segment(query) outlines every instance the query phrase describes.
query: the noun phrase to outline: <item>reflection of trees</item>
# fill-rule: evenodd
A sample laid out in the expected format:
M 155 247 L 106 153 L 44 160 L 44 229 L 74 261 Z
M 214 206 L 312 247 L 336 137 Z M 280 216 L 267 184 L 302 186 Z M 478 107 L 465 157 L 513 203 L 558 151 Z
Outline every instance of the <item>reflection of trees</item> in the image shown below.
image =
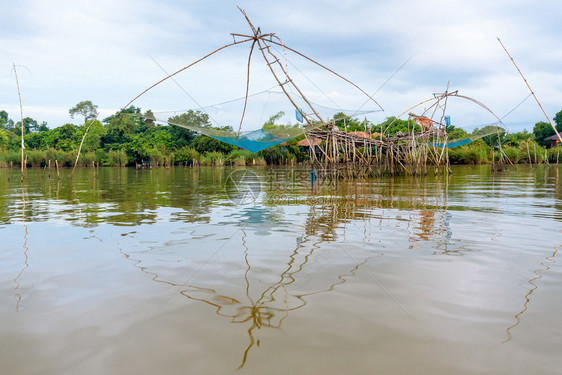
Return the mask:
M 227 200 L 224 190 L 223 182 L 228 171 L 223 168 L 177 168 L 168 169 L 138 170 L 127 168 L 101 168 L 94 172 L 92 168 L 79 168 L 71 180 L 69 170 L 61 170 L 61 178 L 49 178 L 45 172 L 39 169 L 29 169 L 25 183 L 30 199 L 27 206 L 28 218 L 33 221 L 47 221 L 55 217 L 59 217 L 75 225 L 88 227 L 104 223 L 120 225 L 137 225 L 156 222 L 157 216 L 156 210 L 161 207 L 172 207 L 182 209 L 172 213 L 171 221 L 209 222 L 206 216 L 210 211 L 210 206 L 223 199 Z M 11 218 L 17 215 L 19 208 L 13 196 L 6 194 L 0 197 L 0 224 L 8 224 Z M 7 191 L 13 190 L 4 179 L 0 178 L 0 189 Z M 0 175 L 9 173 L 9 169 L 0 169 Z

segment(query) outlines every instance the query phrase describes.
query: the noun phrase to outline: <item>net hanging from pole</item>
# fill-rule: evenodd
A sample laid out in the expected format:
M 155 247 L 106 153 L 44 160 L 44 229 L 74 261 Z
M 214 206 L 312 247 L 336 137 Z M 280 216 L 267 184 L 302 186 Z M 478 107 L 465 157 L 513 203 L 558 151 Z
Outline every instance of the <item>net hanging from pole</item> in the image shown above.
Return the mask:
M 269 89 L 248 96 L 245 122 L 252 124 L 253 129 L 238 132 L 234 130 L 238 124 L 238 115 L 246 99 L 245 97 L 193 109 L 156 112 L 148 112 L 144 114 L 130 114 L 150 121 L 182 127 L 232 145 L 254 152 L 260 151 L 299 136 L 307 132 L 326 124 L 318 121 L 311 124 L 304 123 L 304 119 L 300 112 L 295 110 L 287 100 L 283 92 L 277 89 Z M 347 118 L 351 115 L 365 117 L 380 111 L 379 109 L 353 110 L 345 110 L 327 107 L 316 103 L 311 103 L 322 117 L 326 119 L 333 119 L 335 115 L 339 118 Z M 213 120 L 202 124 L 191 121 L 191 114 L 207 114 L 208 118 Z M 299 95 L 293 95 L 293 100 L 303 112 L 302 108 L 306 108 L 306 103 Z
M 354 83 L 323 65 L 285 45 L 275 33 L 263 34 L 261 29 L 254 26 L 244 11 L 239 8 L 253 32 L 248 35 L 232 33 L 233 43 L 221 47 L 153 84 L 130 101 L 123 109 L 128 107 L 141 96 L 168 79 L 175 82 L 175 76 L 222 50 L 229 47 L 242 44 L 251 45 L 245 76 L 245 94 L 243 98 L 211 106 L 182 111 L 152 112 L 139 116 L 148 120 L 165 123 L 186 128 L 193 131 L 250 151 L 256 152 L 284 142 L 316 128 L 328 125 L 337 113 L 339 118 L 364 115 L 382 110 L 380 104 L 371 96 Z M 290 75 L 287 54 L 295 54 L 344 81 L 367 97 L 376 107 L 359 110 L 350 110 L 334 109 L 314 103 L 308 97 L 314 94 L 300 89 Z M 269 90 L 253 95 L 249 95 L 251 69 L 253 54 L 254 60 L 259 59 L 276 83 L 276 91 Z M 196 110 L 206 114 L 215 124 L 185 121 L 183 114 L 194 113 Z M 284 96 L 284 104 L 275 106 L 274 96 Z M 254 129 L 249 130 L 241 128 L 243 124 L 250 124 Z M 226 114 L 224 119 L 218 120 L 218 114 Z M 233 107 L 237 109 L 229 111 L 226 107 Z M 238 119 L 231 116 L 237 115 Z
M 449 148 L 453 148 L 465 145 L 473 142 L 477 140 L 491 135 L 498 134 L 506 132 L 506 130 L 502 127 L 497 126 L 493 125 L 489 125 L 482 128 L 477 128 L 472 131 L 467 137 L 449 140 L 445 143 L 430 143 L 431 146 L 440 148 L 445 147 Z

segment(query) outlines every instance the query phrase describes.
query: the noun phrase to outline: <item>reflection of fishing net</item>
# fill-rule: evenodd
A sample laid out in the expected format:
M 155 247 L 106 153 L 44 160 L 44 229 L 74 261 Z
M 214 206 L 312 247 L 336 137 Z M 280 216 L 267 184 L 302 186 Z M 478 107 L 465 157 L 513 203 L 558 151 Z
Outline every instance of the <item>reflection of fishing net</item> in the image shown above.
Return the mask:
M 454 139 L 449 140 L 446 144 L 442 143 L 432 143 L 431 146 L 438 147 L 442 147 L 453 148 L 465 145 L 482 138 L 490 135 L 502 133 L 506 131 L 503 127 L 500 127 L 492 125 L 488 125 L 480 129 L 476 127 L 467 137 Z
M 312 102 L 316 115 L 309 114 L 308 105 L 302 97 L 292 93 L 292 98 L 295 104 L 299 107 L 300 111 L 296 110 L 294 106 L 280 90 L 270 89 L 248 96 L 245 112 L 244 122 L 249 124 L 255 130 L 235 131 L 239 127 L 240 115 L 243 111 L 245 98 L 241 98 L 192 110 L 166 111 L 134 115 L 150 120 L 182 127 L 193 131 L 250 151 L 256 152 L 284 142 L 326 124 L 317 120 L 311 124 L 306 124 L 301 112 L 305 112 L 312 117 L 321 118 L 325 121 L 333 119 L 336 114 L 341 118 L 352 116 L 361 116 L 380 111 L 378 108 L 367 108 L 363 110 L 345 110 L 333 108 Z M 210 123 L 203 124 L 190 121 L 190 117 L 181 115 L 195 112 L 194 110 L 207 115 Z

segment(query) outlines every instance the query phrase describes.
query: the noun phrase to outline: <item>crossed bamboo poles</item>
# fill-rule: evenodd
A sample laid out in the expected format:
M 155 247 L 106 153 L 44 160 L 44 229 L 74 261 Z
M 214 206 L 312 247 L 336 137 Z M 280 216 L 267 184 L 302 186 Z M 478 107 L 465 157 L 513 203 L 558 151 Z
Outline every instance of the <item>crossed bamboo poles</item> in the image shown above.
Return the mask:
M 253 24 L 244 10 L 238 7 L 248 23 L 252 31 L 251 35 L 235 33 L 231 33 L 234 39 L 234 41 L 219 48 L 186 66 L 163 78 L 150 86 L 135 97 L 122 108 L 121 113 L 139 98 L 158 85 L 184 71 L 215 54 L 227 48 L 232 46 L 250 42 L 252 43 L 248 59 L 246 75 L 246 85 L 244 105 L 238 130 L 236 135 L 240 135 L 248 101 L 250 81 L 250 68 L 252 55 L 257 45 L 260 52 L 277 83 L 296 111 L 301 114 L 307 124 L 306 128 L 314 128 L 328 124 L 321 116 L 294 81 L 288 72 L 286 52 L 288 50 L 300 56 L 333 74 L 356 88 L 370 100 L 383 110 L 382 106 L 370 95 L 353 82 L 311 58 L 285 45 L 275 33 L 262 34 L 260 27 L 256 28 Z M 305 102 L 312 113 L 308 113 L 298 106 L 294 98 L 285 86 L 290 86 L 294 88 L 298 94 Z M 280 58 L 272 52 L 271 45 L 281 46 L 285 55 L 285 67 Z M 235 37 L 245 38 L 236 42 Z

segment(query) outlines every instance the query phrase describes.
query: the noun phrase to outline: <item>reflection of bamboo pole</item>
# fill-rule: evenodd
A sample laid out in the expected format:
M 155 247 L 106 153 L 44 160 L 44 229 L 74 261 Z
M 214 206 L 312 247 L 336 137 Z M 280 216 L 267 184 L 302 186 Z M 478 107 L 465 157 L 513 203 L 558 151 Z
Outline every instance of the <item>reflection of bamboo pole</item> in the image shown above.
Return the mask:
M 25 193 L 25 188 L 23 184 L 23 179 L 22 181 L 21 187 L 22 195 L 22 222 L 24 226 L 25 230 L 24 238 L 24 242 L 22 246 L 25 250 L 24 251 L 25 260 L 23 269 L 19 273 L 14 280 L 15 284 L 16 284 L 15 289 L 17 291 L 19 290 L 19 284 L 20 286 L 19 280 L 22 275 L 29 265 L 29 258 L 28 253 L 29 249 L 27 245 L 28 233 L 28 228 L 25 221 L 25 212 L 26 208 Z M 20 293 L 16 292 L 16 312 L 20 312 L 19 311 L 20 304 L 22 297 Z
M 551 264 L 556 262 L 554 258 L 555 258 L 558 252 L 556 247 L 554 252 L 551 256 L 547 256 L 544 262 L 540 263 L 544 268 L 533 271 L 535 277 L 527 281 L 531 287 L 525 296 L 525 301 L 522 310 L 517 313 L 514 317 L 516 322 L 506 329 L 507 338 L 501 343 L 506 343 L 512 339 L 511 331 L 521 323 L 521 316 L 528 310 L 529 304 L 531 301 L 531 297 L 534 291 L 538 289 L 538 286 L 535 282 L 543 277 L 544 272 L 548 271 L 551 267 L 547 263 Z
M 528 82 L 515 62 L 513 58 L 509 53 L 506 48 L 498 37 L 497 39 L 509 57 L 524 81 L 539 106 L 548 120 L 559 139 L 561 143 L 562 141 L 562 137 L 547 114 L 543 107 L 536 96 L 534 92 L 531 88 Z

